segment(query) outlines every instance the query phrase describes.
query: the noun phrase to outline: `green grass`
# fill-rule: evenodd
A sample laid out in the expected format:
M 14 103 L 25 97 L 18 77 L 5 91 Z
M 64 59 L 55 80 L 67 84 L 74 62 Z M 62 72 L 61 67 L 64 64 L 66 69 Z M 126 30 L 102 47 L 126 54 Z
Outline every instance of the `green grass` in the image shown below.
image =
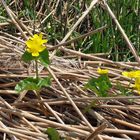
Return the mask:
M 75 42 L 74 45 L 77 50 L 80 48 L 82 52 L 87 53 L 110 53 L 109 59 L 116 61 L 126 61 L 130 60 L 133 61 L 135 60 L 133 56 L 129 50 L 125 42 L 113 21 L 110 17 L 106 10 L 105 10 L 98 4 L 79 25 L 76 30 L 72 33 L 71 38 L 75 37 L 88 32 L 104 25 L 107 24 L 108 28 L 101 33 L 95 34 Z M 69 1 L 60 1 L 56 9 L 55 13 L 50 15 L 43 24 L 41 24 L 38 30 L 42 31 L 47 34 L 48 40 L 49 38 L 49 43 L 54 45 L 61 41 L 70 29 L 71 28 L 90 4 L 91 0 L 80 1 L 74 2 L 74 0 Z M 118 20 L 121 25 L 139 54 L 140 54 L 140 24 L 140 0 L 120 0 L 122 1 L 114 0 L 108 0 L 108 3 Z M 29 21 L 27 20 L 33 21 L 25 24 L 37 29 L 37 25 L 48 15 L 49 15 L 52 10 L 54 10 L 57 2 L 57 0 L 50 0 L 45 2 L 42 8 L 42 12 L 37 17 L 37 14 L 40 9 L 43 0 L 33 0 L 29 2 L 28 0 L 24 0 L 21 2 L 14 3 L 9 7 L 15 12 L 18 17 L 24 21 Z M 0 16 L 8 17 L 3 7 L 0 4 Z M 12 1 L 8 0 L 6 4 L 10 4 Z M 13 28 L 11 34 L 17 31 Z M 0 22 L 3 22 L 3 19 L 0 18 Z M 9 29 L 11 32 L 10 28 Z
M 85 44 L 84 48 L 86 48 L 85 51 L 87 53 L 93 52 L 97 53 L 102 52 L 110 52 L 111 56 L 111 59 L 118 61 L 121 61 L 134 60 L 132 55 L 129 50 L 119 31 L 117 30 L 116 26 L 112 20 L 109 16 L 109 14 L 99 6 L 98 5 L 95 9 L 94 8 L 90 14 L 91 18 L 92 16 L 92 21 L 95 29 L 96 28 L 99 27 L 105 24 L 109 25 L 108 26 L 107 30 L 101 33 L 99 33 L 90 37 Z M 132 42 L 138 52 L 140 52 L 139 44 L 140 34 L 139 29 L 140 17 L 139 19 L 140 7 L 140 2 L 135 0 L 123 0 L 119 1 L 113 0 L 109 0 L 109 5 L 116 16 L 119 22 L 125 31 L 129 38 Z M 89 45 L 87 50 L 87 44 Z

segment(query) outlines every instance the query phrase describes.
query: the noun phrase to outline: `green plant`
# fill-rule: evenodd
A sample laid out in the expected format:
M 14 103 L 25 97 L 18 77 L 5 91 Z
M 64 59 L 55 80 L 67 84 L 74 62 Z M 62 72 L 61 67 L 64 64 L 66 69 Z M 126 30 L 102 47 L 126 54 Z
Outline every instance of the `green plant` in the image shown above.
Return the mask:
M 109 70 L 105 69 L 101 69 L 99 67 L 97 71 L 100 75 L 100 76 L 96 78 L 93 78 L 93 77 L 89 79 L 87 83 L 84 87 L 87 89 L 89 89 L 96 93 L 98 96 L 105 97 L 110 96 L 109 91 L 113 91 L 113 89 L 116 89 L 118 92 L 119 90 L 118 95 L 123 95 L 127 96 L 131 94 L 129 93 L 133 91 L 128 89 L 127 89 L 118 82 L 117 84 L 112 86 L 112 84 L 108 76 L 108 74 Z M 121 73 L 125 76 L 131 78 L 135 78 L 135 83 L 134 87 L 139 91 L 140 91 L 140 85 L 139 87 L 140 79 L 140 71 L 136 70 L 138 71 L 125 72 Z M 113 93 L 112 96 L 114 96 Z
M 97 78 L 93 78 L 89 79 L 87 85 L 86 83 L 85 88 L 89 89 L 95 92 L 98 96 L 102 96 L 104 97 L 108 96 L 108 92 L 110 89 L 111 87 L 112 89 L 112 85 L 108 76 L 108 70 L 105 70 L 98 68 L 97 72 L 100 74 L 102 74 Z
M 140 70 L 133 70 L 135 71 L 126 72 L 122 72 L 122 76 L 123 75 L 130 78 L 134 78 L 135 80 L 135 84 L 133 86 L 138 92 L 139 95 L 140 93 Z
M 61 138 L 59 134 L 55 128 L 46 128 L 48 129 L 44 132 L 48 134 L 48 136 L 49 140 L 66 140 L 63 138 Z
M 47 42 L 47 40 L 42 39 L 42 34 L 37 35 L 36 33 L 34 36 L 29 38 L 30 39 L 26 41 L 27 48 L 23 55 L 22 54 L 22 59 L 26 62 L 35 61 L 36 70 L 36 74 L 35 78 L 33 77 L 29 77 L 23 80 L 22 80 L 16 85 L 15 90 L 19 93 L 24 90 L 36 90 L 38 93 L 40 89 L 44 86 L 49 86 L 51 82 L 50 81 L 50 77 L 40 78 L 38 72 L 38 61 L 43 65 L 46 67 L 50 64 L 49 58 L 49 54 L 47 49 L 46 48 L 43 44 Z

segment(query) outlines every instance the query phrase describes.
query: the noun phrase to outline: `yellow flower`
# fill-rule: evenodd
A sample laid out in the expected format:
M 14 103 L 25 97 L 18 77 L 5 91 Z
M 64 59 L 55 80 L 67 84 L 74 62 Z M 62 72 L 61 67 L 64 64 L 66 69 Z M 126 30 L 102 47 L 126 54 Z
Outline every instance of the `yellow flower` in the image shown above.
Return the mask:
M 97 71 L 97 73 L 102 74 L 108 74 L 109 70 L 105 69 L 98 68 Z
M 38 34 L 40 35 L 35 34 L 34 36 L 29 38 L 25 43 L 27 46 L 27 51 L 33 55 L 31 56 L 35 56 L 35 57 L 39 56 L 40 51 L 41 52 L 46 48 L 43 44 L 47 42 L 47 40 L 43 39 L 42 38 L 42 33 Z
M 136 70 L 134 71 L 126 72 L 122 72 L 122 76 L 123 75 L 130 78 L 134 78 L 135 79 L 135 83 L 133 87 L 137 90 L 140 95 L 140 70 Z
M 140 70 L 135 70 L 137 71 L 124 72 L 122 72 L 122 75 L 130 78 L 136 78 L 140 77 Z
M 139 92 L 140 90 L 140 77 L 138 78 L 136 78 L 135 81 L 135 86 L 134 86 Z

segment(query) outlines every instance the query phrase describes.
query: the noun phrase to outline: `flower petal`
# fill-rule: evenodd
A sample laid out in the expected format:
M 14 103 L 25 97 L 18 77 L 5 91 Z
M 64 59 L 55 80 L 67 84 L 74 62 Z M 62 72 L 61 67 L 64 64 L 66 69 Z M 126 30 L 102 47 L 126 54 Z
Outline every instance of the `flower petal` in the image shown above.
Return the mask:
M 45 40 L 45 39 L 41 41 L 41 44 L 47 43 L 48 41 L 49 40 Z
M 109 70 L 105 69 L 98 68 L 97 71 L 98 74 L 108 74 Z
M 125 72 L 122 72 L 122 75 L 130 78 L 136 78 L 140 77 L 140 70 L 135 71 Z
M 43 46 L 39 48 L 38 51 L 41 52 L 47 47 Z
M 32 56 L 36 56 L 35 57 L 39 56 L 39 53 L 37 52 L 32 52 Z
M 40 40 L 41 38 L 42 40 L 42 36 L 43 36 L 41 32 L 39 35 Z
M 31 40 L 28 40 L 25 42 L 28 48 L 33 48 L 33 47 L 35 43 Z
M 26 50 L 30 53 L 31 53 L 31 51 L 28 47 Z

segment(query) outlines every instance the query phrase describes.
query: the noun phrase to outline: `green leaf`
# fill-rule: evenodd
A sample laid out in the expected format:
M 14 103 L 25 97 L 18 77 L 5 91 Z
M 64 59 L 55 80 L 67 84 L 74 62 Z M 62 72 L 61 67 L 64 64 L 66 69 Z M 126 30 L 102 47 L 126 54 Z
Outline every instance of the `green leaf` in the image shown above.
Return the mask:
M 40 78 L 37 86 L 40 88 L 44 86 L 47 87 L 51 85 L 51 77 L 48 77 L 44 78 Z
M 46 67 L 50 64 L 49 55 L 49 53 L 47 49 L 43 50 L 45 51 L 40 52 L 39 59 L 42 65 L 44 65 Z
M 97 80 L 96 78 L 93 78 L 89 79 L 88 83 L 84 86 L 87 90 L 88 88 L 97 93 L 98 93 L 98 89 L 96 84 Z
M 109 89 L 112 87 L 111 83 L 109 79 L 108 75 L 104 74 L 105 75 L 102 75 L 97 78 L 93 78 L 89 79 L 88 83 L 85 85 L 85 88 L 89 88 L 90 89 L 96 93 L 100 96 L 106 97 L 108 94 Z
M 26 51 L 25 51 L 23 55 L 22 54 L 22 58 L 24 62 L 28 62 L 35 59 L 37 57 L 33 57 L 32 54 Z
M 59 134 L 55 128 L 49 128 L 46 130 L 46 134 L 47 133 L 50 140 L 61 140 Z
M 23 80 L 22 80 L 16 85 L 15 90 L 19 93 L 25 90 L 39 90 L 44 86 L 48 87 L 49 85 L 50 87 L 51 82 L 51 78 L 50 77 L 42 78 L 37 78 L 39 79 L 30 77 L 28 78 L 27 78 Z
M 17 92 L 21 92 L 25 90 L 38 90 L 37 84 L 38 82 L 38 80 L 34 78 L 27 78 L 23 80 L 22 80 L 16 85 L 15 89 Z

